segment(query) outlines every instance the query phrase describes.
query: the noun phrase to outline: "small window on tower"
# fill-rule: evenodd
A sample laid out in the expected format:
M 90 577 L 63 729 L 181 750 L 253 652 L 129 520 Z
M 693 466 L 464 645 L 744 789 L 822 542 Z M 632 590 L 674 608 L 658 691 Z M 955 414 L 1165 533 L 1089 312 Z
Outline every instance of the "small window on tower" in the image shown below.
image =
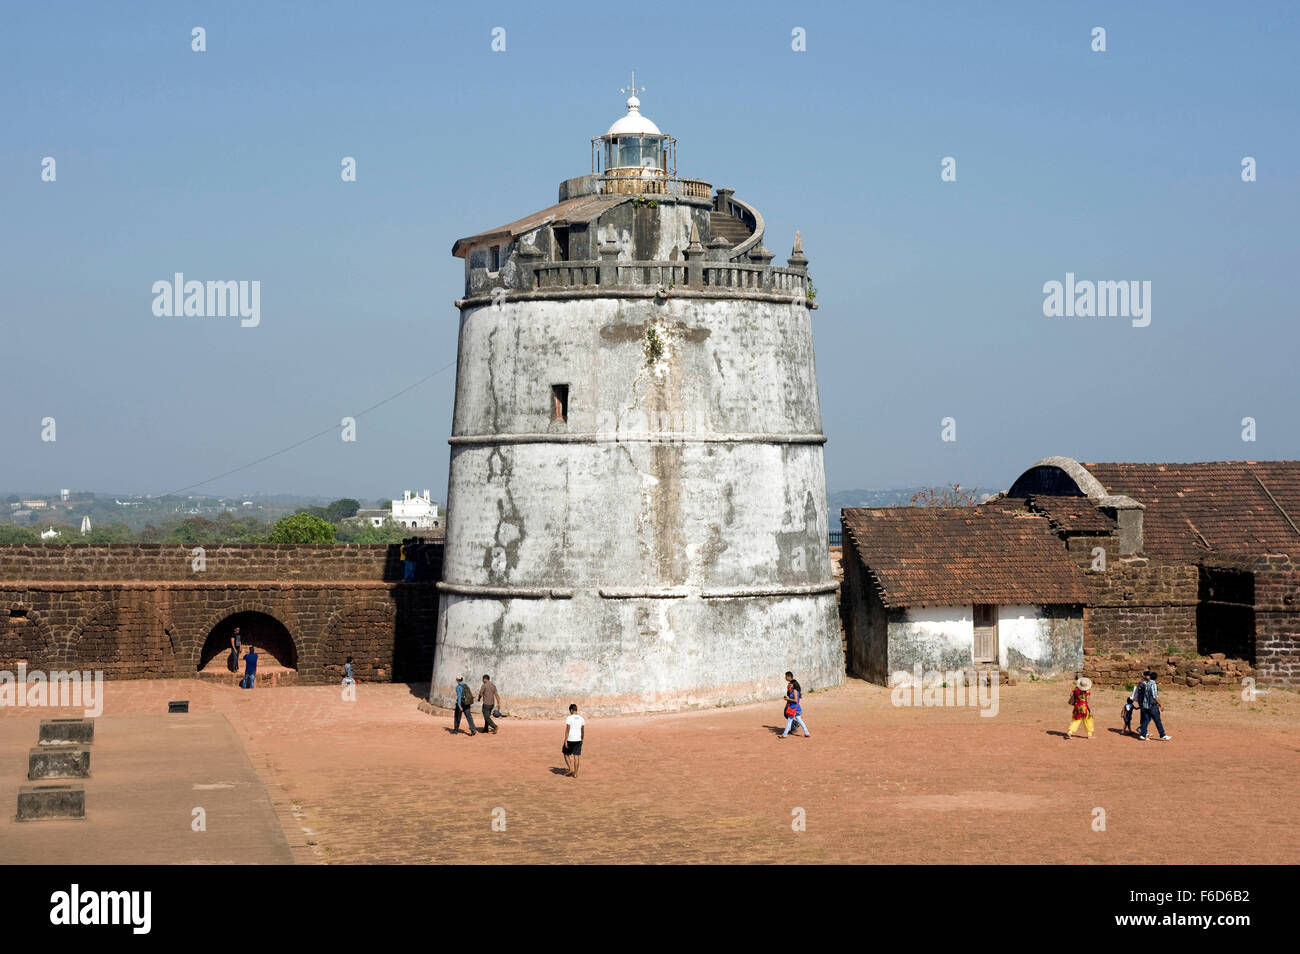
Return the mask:
M 553 408 L 552 419 L 556 421 L 567 422 L 568 409 L 569 387 L 565 384 L 558 384 L 551 387 Z
M 498 244 L 490 247 L 489 260 L 489 271 L 496 272 L 500 270 L 501 248 Z

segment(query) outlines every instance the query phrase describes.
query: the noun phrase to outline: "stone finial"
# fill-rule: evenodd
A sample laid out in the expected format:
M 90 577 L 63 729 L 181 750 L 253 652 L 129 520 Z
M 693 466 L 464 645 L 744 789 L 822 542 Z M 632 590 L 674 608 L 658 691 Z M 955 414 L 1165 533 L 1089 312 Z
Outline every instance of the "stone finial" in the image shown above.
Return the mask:
M 703 247 L 700 240 L 700 236 L 698 228 L 698 223 L 692 218 L 691 228 L 687 253 L 698 253 L 703 252 Z
M 791 256 L 788 260 L 789 268 L 806 269 L 808 261 L 803 252 L 801 233 L 797 230 Z
M 774 254 L 763 245 L 761 242 L 749 251 L 749 257 L 751 261 L 764 266 L 768 265 L 774 257 Z

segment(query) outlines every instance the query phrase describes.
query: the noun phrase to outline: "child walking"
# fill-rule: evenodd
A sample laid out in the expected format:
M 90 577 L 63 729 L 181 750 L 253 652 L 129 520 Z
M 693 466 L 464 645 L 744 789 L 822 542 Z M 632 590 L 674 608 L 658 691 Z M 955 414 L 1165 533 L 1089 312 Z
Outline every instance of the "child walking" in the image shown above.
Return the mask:
M 1073 738 L 1081 722 L 1087 731 L 1087 738 L 1092 738 L 1094 730 L 1094 720 L 1090 712 L 1089 697 L 1090 681 L 1079 677 L 1070 696 L 1070 702 L 1072 706 L 1072 720 L 1066 738 Z

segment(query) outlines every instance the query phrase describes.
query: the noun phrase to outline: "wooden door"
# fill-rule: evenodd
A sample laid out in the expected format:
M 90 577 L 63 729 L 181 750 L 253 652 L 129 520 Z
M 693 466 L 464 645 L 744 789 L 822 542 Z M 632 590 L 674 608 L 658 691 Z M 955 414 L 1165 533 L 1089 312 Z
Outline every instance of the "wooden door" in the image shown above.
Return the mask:
M 976 664 L 997 664 L 998 659 L 997 628 L 997 617 L 996 606 L 985 604 L 976 604 L 973 609 L 974 638 L 973 659 Z

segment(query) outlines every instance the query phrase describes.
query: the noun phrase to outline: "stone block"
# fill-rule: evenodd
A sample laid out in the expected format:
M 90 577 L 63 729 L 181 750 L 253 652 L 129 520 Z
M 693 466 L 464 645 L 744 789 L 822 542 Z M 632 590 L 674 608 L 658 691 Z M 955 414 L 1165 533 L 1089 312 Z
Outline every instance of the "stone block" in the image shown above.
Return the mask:
M 94 732 L 94 719 L 61 718 L 40 721 L 38 742 L 42 745 L 75 744 L 89 744 L 93 742 Z
M 45 819 L 81 819 L 85 817 L 85 797 L 84 786 L 78 783 L 20 786 L 17 798 L 17 821 L 27 821 Z
M 53 745 L 29 749 L 29 769 L 28 776 L 30 780 L 89 777 L 91 747 L 79 745 Z

